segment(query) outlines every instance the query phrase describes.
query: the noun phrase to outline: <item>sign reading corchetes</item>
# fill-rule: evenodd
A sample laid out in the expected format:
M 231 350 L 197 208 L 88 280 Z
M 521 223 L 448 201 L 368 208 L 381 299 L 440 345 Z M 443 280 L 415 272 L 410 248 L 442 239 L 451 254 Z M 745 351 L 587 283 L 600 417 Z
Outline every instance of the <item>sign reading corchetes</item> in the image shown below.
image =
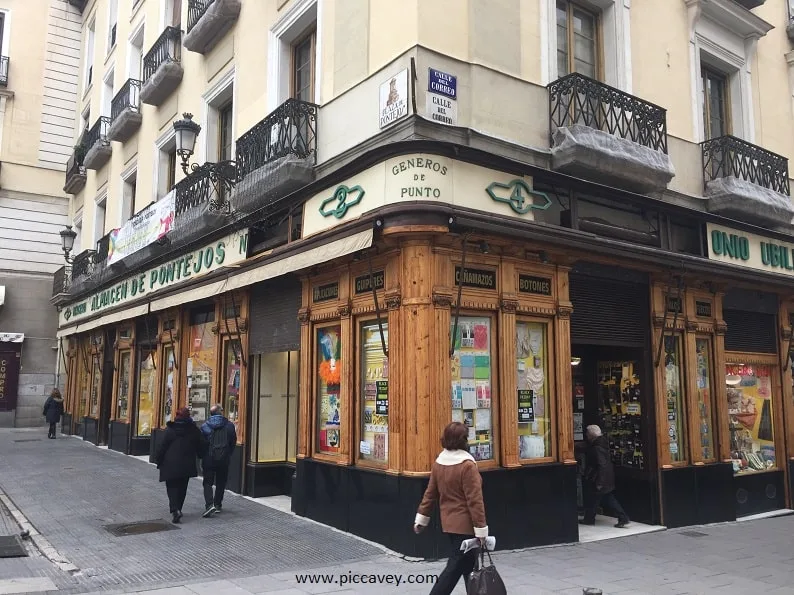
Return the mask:
M 61 310 L 59 318 L 59 327 L 66 326 L 116 306 L 140 299 L 167 288 L 207 274 L 222 267 L 238 263 L 247 259 L 248 245 L 248 230 L 244 229 L 233 233 L 213 243 L 135 275 L 126 278 L 112 286 L 90 295 L 84 299 L 70 304 Z

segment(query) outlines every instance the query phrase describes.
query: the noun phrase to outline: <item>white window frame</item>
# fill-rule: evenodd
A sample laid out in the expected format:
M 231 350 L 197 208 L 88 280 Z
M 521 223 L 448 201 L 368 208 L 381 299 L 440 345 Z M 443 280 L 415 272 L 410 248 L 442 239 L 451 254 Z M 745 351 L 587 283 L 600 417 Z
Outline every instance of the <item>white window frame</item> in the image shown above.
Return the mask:
M 599 15 L 599 24 L 598 37 L 602 54 L 596 58 L 603 67 L 603 82 L 628 93 L 632 93 L 632 68 L 630 0 L 572 0 L 584 8 L 588 8 Z M 541 70 L 542 85 L 546 85 L 559 78 L 557 70 L 557 43 L 556 0 L 541 0 L 540 5 Z
M 73 251 L 74 255 L 78 254 L 82 252 L 82 247 L 81 245 L 83 237 L 83 211 L 82 206 L 75 214 L 73 218 L 73 228 L 76 233 L 75 241 Z
M 730 100 L 731 134 L 752 143 L 755 138 L 755 129 L 752 86 L 751 65 L 754 59 L 758 40 L 774 27 L 732 0 L 685 0 L 688 12 L 690 53 L 691 105 L 693 120 L 693 137 L 697 143 L 705 139 L 703 115 L 703 91 L 701 70 L 703 63 L 723 72 L 728 80 Z
M 159 32 L 164 31 L 165 27 L 170 25 L 173 21 L 173 6 L 174 0 L 160 0 L 160 25 Z M 180 7 L 184 14 L 184 6 L 188 4 L 188 0 L 182 0 Z
M 127 79 L 135 78 L 140 80 L 143 71 L 142 66 L 142 60 L 144 55 L 145 39 L 145 19 L 142 19 L 140 23 L 135 26 L 127 41 L 128 48 L 127 53 Z M 132 48 L 137 48 L 136 41 L 140 36 L 140 55 L 141 59 L 136 69 L 134 68 L 133 61 L 133 57 L 136 53 Z
M 109 70 L 104 75 L 102 79 L 102 91 L 100 116 L 110 117 L 112 109 L 112 101 L 116 91 L 115 84 L 115 66 L 111 66 Z M 108 86 L 110 90 L 108 92 Z
M 118 44 L 119 38 L 118 22 L 119 10 L 119 0 L 108 0 L 108 17 L 106 46 L 107 48 L 106 55 L 109 55 Z M 116 39 L 111 43 L 112 39 L 111 36 L 112 28 L 115 24 L 116 28 Z M 115 4 L 115 20 L 113 17 L 113 12 L 112 8 Z
M 137 161 L 123 171 L 120 177 L 120 210 L 118 219 L 119 223 L 119 227 L 123 226 L 136 212 L 135 195 L 131 196 L 132 204 L 127 203 L 127 198 L 126 188 L 129 183 L 130 178 L 135 177 L 136 181 L 136 194 L 137 190 L 138 165 Z M 129 213 L 129 217 L 125 216 Z
M 324 0 L 295 0 L 269 31 L 267 105 L 270 113 L 290 97 L 292 50 L 292 44 L 314 24 L 316 28 L 315 49 L 314 103 L 321 105 L 323 33 L 322 21 L 324 10 Z
M 104 229 L 107 224 L 107 208 L 108 204 L 107 199 L 108 197 L 106 189 L 95 197 L 94 204 L 94 234 L 93 243 L 91 249 L 95 249 L 97 243 L 105 234 Z M 103 219 L 101 227 L 99 224 L 99 212 L 101 207 L 103 211 Z
M 3 56 L 9 56 L 10 46 L 10 33 L 11 9 L 0 8 L 0 13 L 4 14 L 2 33 L 2 45 L 0 48 L 0 54 Z
M 84 52 L 85 56 L 83 78 L 84 97 L 93 85 L 95 77 L 93 71 L 89 82 L 89 72 L 95 66 L 96 40 L 96 15 L 93 15 L 86 26 L 86 34 Z
M 154 171 L 152 189 L 152 202 L 155 202 L 166 195 L 160 196 L 159 192 L 162 182 L 163 164 L 163 160 L 167 158 L 167 153 L 176 142 L 176 134 L 171 125 L 155 142 L 155 157 L 153 167 Z M 179 172 L 179 158 L 177 155 L 177 165 L 175 175 L 175 179 Z
M 236 71 L 233 66 L 207 91 L 202 96 L 202 127 L 203 135 L 199 136 L 200 145 L 199 149 L 202 154 L 198 157 L 200 162 L 211 161 L 216 161 L 216 150 L 218 135 L 218 127 L 219 109 L 227 104 L 230 98 L 232 102 L 232 134 L 233 138 L 231 152 L 234 160 L 236 147 L 237 97 Z

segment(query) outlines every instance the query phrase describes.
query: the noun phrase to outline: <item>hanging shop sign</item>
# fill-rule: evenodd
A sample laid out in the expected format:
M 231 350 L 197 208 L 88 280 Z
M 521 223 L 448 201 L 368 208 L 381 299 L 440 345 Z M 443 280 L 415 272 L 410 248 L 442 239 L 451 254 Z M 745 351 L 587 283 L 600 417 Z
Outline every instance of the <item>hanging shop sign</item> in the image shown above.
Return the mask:
M 385 275 L 383 270 L 378 271 L 373 271 L 370 279 L 369 273 L 355 278 L 355 295 L 371 292 L 373 283 L 376 290 L 383 289 L 385 285 Z
M 520 274 L 519 277 L 519 292 L 547 296 L 551 296 L 552 294 L 551 279 L 549 278 L 532 276 Z
M 339 286 L 338 282 L 317 286 L 313 287 L 313 302 L 320 302 L 338 299 L 339 293 Z
M 379 94 L 379 128 L 384 128 L 397 121 L 408 114 L 408 69 L 405 69 L 387 81 L 380 85 Z
M 361 186 L 357 185 L 350 187 L 343 184 L 337 187 L 332 195 L 321 203 L 319 210 L 322 217 L 328 217 L 333 216 L 337 219 L 342 219 L 350 208 L 360 203 L 364 197 L 365 191 Z
M 707 227 L 708 255 L 710 259 L 737 265 L 758 270 L 794 276 L 794 244 L 780 241 L 751 233 L 718 226 L 708 223 Z
M 0 411 L 11 411 L 17 408 L 18 385 L 20 366 L 20 353 L 11 351 L 0 351 Z
M 455 266 L 455 285 L 460 283 L 462 286 L 492 290 L 496 288 L 496 275 L 495 271 L 489 270 L 467 268 L 461 282 L 461 266 Z
M 244 229 L 233 233 L 217 241 L 167 262 L 126 278 L 110 287 L 92 294 L 86 298 L 65 307 L 61 310 L 59 318 L 59 327 L 67 325 L 114 307 L 140 299 L 167 288 L 175 286 L 205 275 L 221 268 L 242 262 L 247 258 L 248 246 L 248 230 Z
M 173 190 L 164 197 L 138 213 L 128 220 L 121 228 L 114 230 L 110 233 L 110 243 L 107 264 L 111 265 L 155 242 L 162 238 L 173 228 L 174 220 L 175 190 Z
M 430 68 L 428 77 L 427 108 L 428 117 L 433 121 L 447 125 L 455 126 L 458 122 L 457 101 L 457 78 L 452 75 Z

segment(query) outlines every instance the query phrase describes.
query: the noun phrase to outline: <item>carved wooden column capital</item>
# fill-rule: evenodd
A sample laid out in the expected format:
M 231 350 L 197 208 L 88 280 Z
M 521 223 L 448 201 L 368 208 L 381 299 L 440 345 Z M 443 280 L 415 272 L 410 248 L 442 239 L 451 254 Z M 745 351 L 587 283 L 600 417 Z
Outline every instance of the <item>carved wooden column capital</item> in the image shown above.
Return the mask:
M 500 306 L 502 311 L 506 313 L 511 313 L 513 314 L 517 311 L 519 303 L 516 295 L 511 293 L 503 293 L 500 297 Z
M 395 310 L 400 308 L 401 302 L 401 293 L 399 288 L 387 290 L 385 294 L 385 299 L 386 305 L 388 310 Z
M 562 319 L 570 319 L 573 312 L 573 307 L 572 303 L 568 302 L 559 302 L 557 306 L 557 316 Z
M 434 307 L 439 308 L 450 308 L 454 300 L 455 294 L 452 288 L 444 287 L 433 287 L 432 300 Z
M 298 314 L 298 319 L 302 327 L 309 324 L 310 318 L 310 308 L 304 307 L 299 309 Z

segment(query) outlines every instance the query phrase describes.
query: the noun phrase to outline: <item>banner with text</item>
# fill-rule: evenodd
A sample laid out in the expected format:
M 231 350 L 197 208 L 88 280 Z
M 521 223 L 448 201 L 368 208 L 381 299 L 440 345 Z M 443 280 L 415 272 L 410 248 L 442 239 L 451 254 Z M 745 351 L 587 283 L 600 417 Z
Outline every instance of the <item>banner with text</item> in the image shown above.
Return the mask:
M 107 264 L 111 265 L 155 242 L 166 235 L 174 226 L 175 190 L 173 190 L 164 197 L 135 215 L 120 228 L 112 231 L 110 235 L 110 244 Z

